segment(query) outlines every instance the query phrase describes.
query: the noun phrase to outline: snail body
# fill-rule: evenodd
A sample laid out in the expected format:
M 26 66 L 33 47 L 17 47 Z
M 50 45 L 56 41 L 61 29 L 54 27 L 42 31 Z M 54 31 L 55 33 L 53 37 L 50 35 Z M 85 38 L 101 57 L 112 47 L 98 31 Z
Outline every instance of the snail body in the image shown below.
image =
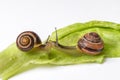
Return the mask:
M 83 37 L 78 40 L 78 42 L 77 47 L 83 52 L 87 54 L 93 55 L 97 55 L 97 54 L 101 53 L 101 52 L 103 49 L 104 48 L 103 41 L 98 34 L 94 32 L 90 32 L 90 33 L 85 34 Z

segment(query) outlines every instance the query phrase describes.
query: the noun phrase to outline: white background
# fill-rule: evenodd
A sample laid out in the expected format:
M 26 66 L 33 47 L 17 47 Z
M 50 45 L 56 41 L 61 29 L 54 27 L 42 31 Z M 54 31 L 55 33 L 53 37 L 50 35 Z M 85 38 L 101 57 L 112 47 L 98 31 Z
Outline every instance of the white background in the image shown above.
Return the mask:
M 59 30 L 59 28 L 78 22 L 84 22 L 92 20 L 101 20 L 110 21 L 118 23 L 120 23 L 120 0 L 0 0 L 0 48 L 1 52 L 4 49 L 13 42 L 15 41 L 18 34 L 26 30 L 31 30 L 37 32 L 43 41 L 46 39 L 49 34 L 53 31 L 56 26 Z M 120 80 L 120 59 L 115 59 L 108 59 L 102 64 L 85 64 L 66 66 L 48 67 L 44 67 L 31 70 L 23 73 L 11 78 L 10 80 Z

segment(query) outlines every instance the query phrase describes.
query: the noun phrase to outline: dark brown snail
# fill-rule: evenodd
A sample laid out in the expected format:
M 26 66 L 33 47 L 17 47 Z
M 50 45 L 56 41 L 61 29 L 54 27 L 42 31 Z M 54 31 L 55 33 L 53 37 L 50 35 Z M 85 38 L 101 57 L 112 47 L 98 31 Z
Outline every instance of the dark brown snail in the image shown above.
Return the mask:
M 49 41 L 49 37 L 51 36 L 48 36 L 48 38 L 45 44 L 41 44 L 41 41 L 39 37 L 36 33 L 31 31 L 27 31 L 23 32 L 20 34 L 19 35 L 17 38 L 16 43 L 17 47 L 22 51 L 28 51 L 35 47 L 38 47 L 42 49 L 50 49 L 52 47 L 58 47 L 64 49 L 76 49 L 76 47 L 74 46 L 65 46 L 58 43 L 58 40 L 57 31 L 55 27 L 56 33 L 56 41 Z
M 31 31 L 27 31 L 23 32 L 17 37 L 16 44 L 19 49 L 23 51 L 28 51 L 32 49 L 33 47 L 37 47 L 40 46 L 41 42 L 40 38 L 39 37 L 35 32 Z
M 94 55 L 96 55 L 100 53 L 103 49 L 104 48 L 103 41 L 98 34 L 94 32 L 91 32 L 86 34 L 81 38 L 79 39 L 77 47 L 83 52 L 87 54 Z

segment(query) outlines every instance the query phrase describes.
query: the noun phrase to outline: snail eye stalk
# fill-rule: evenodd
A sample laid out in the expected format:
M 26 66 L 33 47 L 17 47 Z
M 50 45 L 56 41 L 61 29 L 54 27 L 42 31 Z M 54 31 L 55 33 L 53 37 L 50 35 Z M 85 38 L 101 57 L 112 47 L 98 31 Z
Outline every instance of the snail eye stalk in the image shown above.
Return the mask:
M 59 42 L 58 44 L 58 39 L 57 28 L 55 26 L 56 38 L 56 43 L 58 46 Z
M 48 43 L 50 36 L 51 35 L 49 35 L 45 43 Z

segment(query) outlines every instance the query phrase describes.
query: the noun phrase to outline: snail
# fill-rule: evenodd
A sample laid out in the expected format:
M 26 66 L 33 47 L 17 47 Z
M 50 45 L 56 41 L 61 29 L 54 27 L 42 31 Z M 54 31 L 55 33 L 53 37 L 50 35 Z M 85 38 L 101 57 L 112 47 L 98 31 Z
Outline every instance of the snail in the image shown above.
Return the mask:
M 104 45 L 103 41 L 100 37 L 96 32 L 89 32 L 91 33 L 86 33 L 83 37 L 78 40 L 77 48 L 78 48 L 83 52 L 87 54 L 94 55 L 100 54 L 104 47 Z
M 35 32 L 31 31 L 25 31 L 20 34 L 19 35 L 16 40 L 17 47 L 21 50 L 24 51 L 28 51 L 35 47 L 37 47 L 41 45 L 41 41 L 39 37 Z
M 58 43 L 57 30 L 56 31 L 56 41 L 48 41 L 50 36 L 48 36 L 48 38 L 45 44 L 42 44 L 42 43 L 39 37 L 35 32 L 31 31 L 25 31 L 18 35 L 17 39 L 16 40 L 16 44 L 18 48 L 22 51 L 29 51 L 34 48 L 37 47 L 44 49 L 48 49 L 54 46 L 57 47 L 65 49 L 73 49 L 73 47 L 69 46 L 64 46 Z
M 40 39 L 38 35 L 34 32 L 30 31 L 26 31 L 20 34 L 17 38 L 16 43 L 18 48 L 23 51 L 28 51 L 35 47 L 38 47 L 44 49 L 50 49 L 51 47 L 55 47 L 60 48 L 66 50 L 72 50 L 70 49 L 82 51 L 84 53 L 90 54 L 91 55 L 95 55 L 100 54 L 103 49 L 104 45 L 103 47 L 103 41 L 97 33 L 93 32 L 88 33 L 83 36 L 83 37 L 78 40 L 78 42 L 77 46 L 65 46 L 58 43 L 58 40 L 57 31 L 55 27 L 56 33 L 56 41 L 50 41 L 49 39 L 50 35 L 48 38 L 45 44 L 42 44 Z

